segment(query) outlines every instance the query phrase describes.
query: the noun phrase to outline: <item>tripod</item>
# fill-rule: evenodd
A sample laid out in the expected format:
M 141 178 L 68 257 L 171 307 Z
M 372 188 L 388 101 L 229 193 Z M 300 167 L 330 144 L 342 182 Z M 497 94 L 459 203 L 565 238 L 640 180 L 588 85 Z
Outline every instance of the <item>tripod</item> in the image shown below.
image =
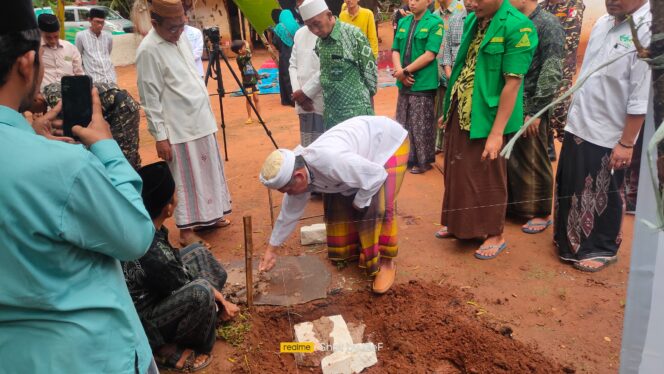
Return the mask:
M 226 130 L 223 102 L 223 97 L 225 93 L 221 71 L 220 58 L 224 60 L 225 63 L 241 90 L 243 95 L 256 115 L 259 122 L 263 127 L 275 148 L 278 148 L 277 144 L 272 136 L 271 132 L 267 127 L 257 110 L 253 102 L 247 93 L 242 83 L 232 68 L 226 56 L 219 47 L 219 40 L 215 40 L 209 38 L 212 48 L 211 52 L 206 45 L 205 47 L 208 53 L 209 58 L 209 62 L 205 76 L 205 85 L 207 86 L 208 79 L 211 77 L 217 81 L 217 95 L 219 99 L 221 121 L 221 125 L 224 147 L 225 160 L 228 161 L 228 155 L 226 137 Z

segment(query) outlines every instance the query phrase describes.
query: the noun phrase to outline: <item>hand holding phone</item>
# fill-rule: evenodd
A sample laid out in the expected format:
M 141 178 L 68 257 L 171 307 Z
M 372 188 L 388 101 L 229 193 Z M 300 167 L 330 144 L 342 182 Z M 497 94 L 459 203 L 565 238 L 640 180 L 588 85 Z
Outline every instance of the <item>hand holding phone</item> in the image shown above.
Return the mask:
M 91 92 L 92 106 L 92 113 L 91 120 L 87 126 L 85 127 L 78 125 L 74 126 L 72 129 L 73 134 L 85 145 L 89 147 L 100 140 L 113 139 L 109 124 L 103 117 L 101 102 L 96 88 L 93 88 Z
M 84 126 L 88 126 L 92 118 L 92 100 L 91 96 L 92 82 L 90 76 L 64 76 L 61 80 L 63 127 L 64 135 L 68 137 L 75 137 L 71 129 L 77 125 Z

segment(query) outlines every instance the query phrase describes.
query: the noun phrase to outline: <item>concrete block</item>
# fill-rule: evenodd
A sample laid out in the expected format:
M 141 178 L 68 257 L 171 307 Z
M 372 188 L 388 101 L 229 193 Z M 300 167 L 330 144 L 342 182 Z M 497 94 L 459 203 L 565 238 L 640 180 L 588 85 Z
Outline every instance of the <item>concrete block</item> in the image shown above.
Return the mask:
M 354 344 L 347 350 L 341 351 L 337 351 L 330 355 L 322 359 L 321 366 L 323 374 L 350 374 L 359 373 L 366 368 L 372 366 L 377 363 L 376 348 L 373 343 L 365 343 L 361 344 Z
M 301 323 L 294 326 L 296 342 L 313 342 L 315 347 L 315 353 L 296 354 L 295 358 L 299 366 L 316 367 L 320 366 L 324 373 L 359 373 L 365 368 L 373 365 L 377 362 L 376 347 L 373 343 L 362 343 L 365 325 L 361 323 L 346 323 L 341 315 L 323 317 L 315 321 Z
M 301 244 L 304 245 L 325 244 L 327 242 L 326 231 L 326 227 L 324 223 L 314 224 L 315 225 L 305 226 L 301 227 Z

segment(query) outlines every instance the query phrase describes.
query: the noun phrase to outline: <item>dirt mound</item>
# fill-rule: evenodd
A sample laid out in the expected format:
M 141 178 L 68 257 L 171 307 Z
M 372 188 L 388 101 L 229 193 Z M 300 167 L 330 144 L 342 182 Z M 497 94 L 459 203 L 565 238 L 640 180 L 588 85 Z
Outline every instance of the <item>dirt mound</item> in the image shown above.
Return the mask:
M 294 356 L 287 354 L 279 354 L 279 343 L 293 341 L 292 325 L 330 315 L 341 314 L 347 322 L 363 322 L 366 326 L 365 339 L 379 346 L 378 363 L 364 372 L 372 373 L 559 373 L 571 371 L 545 357 L 536 348 L 511 339 L 509 327 L 494 328 L 474 315 L 476 311 L 466 304 L 467 295 L 452 287 L 411 281 L 407 284 L 395 286 L 388 294 L 378 297 L 365 290 L 334 295 L 322 300 L 289 308 L 263 307 L 255 309 L 251 318 L 252 326 L 239 353 L 234 358 L 233 372 L 263 372 L 267 373 L 296 372 Z M 298 368 L 308 372 L 308 368 Z

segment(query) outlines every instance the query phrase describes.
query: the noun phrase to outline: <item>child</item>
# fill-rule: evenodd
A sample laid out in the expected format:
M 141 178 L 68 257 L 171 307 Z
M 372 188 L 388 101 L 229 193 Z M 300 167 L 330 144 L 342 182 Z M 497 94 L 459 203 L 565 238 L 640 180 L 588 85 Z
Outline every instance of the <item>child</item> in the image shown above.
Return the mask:
M 408 130 L 411 144 L 408 165 L 412 174 L 421 174 L 432 168 L 430 164 L 435 161 L 435 117 L 434 109 L 435 97 L 439 83 L 438 68 L 436 58 L 442 42 L 443 34 L 443 23 L 442 19 L 428 10 L 431 0 L 409 0 L 410 14 L 400 20 L 392 48 L 393 52 L 394 76 L 398 81 L 399 92 L 397 107 L 396 119 Z
M 231 50 L 237 54 L 236 61 L 241 72 L 242 76 L 242 83 L 247 95 L 252 95 L 256 112 L 259 113 L 259 104 L 257 84 L 259 80 L 259 76 L 256 70 L 251 63 L 251 53 L 247 42 L 242 40 L 234 40 L 231 45 Z M 248 125 L 253 123 L 251 115 L 251 111 L 252 109 L 248 98 L 246 104 L 247 114 L 248 118 L 245 123 Z

